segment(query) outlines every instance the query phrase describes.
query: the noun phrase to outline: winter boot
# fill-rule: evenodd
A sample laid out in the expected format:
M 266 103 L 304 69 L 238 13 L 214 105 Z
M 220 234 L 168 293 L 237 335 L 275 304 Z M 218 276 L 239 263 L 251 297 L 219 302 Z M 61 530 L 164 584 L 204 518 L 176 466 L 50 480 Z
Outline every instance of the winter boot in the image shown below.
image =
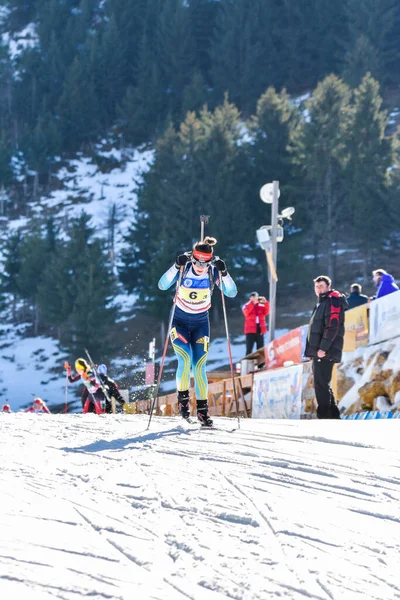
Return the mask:
M 209 415 L 208 414 L 208 401 L 206 400 L 197 400 L 197 416 L 202 426 L 207 427 L 211 427 L 213 426 L 213 422 Z
M 178 391 L 178 406 L 179 412 L 182 417 L 182 418 L 187 419 L 190 417 L 189 400 L 189 391 L 187 390 L 185 391 Z
M 340 411 L 334 399 L 332 397 L 331 402 L 331 409 L 330 407 L 331 413 L 331 418 L 334 419 L 339 419 L 341 418 L 340 413 Z

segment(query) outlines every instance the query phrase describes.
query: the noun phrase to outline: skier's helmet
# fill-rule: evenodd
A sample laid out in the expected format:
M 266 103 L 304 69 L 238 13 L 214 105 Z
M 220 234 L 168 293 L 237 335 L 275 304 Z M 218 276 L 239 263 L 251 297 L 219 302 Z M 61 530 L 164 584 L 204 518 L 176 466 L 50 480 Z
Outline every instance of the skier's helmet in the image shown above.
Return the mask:
M 45 403 L 44 402 L 41 398 L 38 397 L 34 399 L 33 404 L 36 406 L 41 406 Z
M 81 358 L 78 358 L 75 362 L 75 370 L 78 372 L 86 372 L 89 370 L 89 366 L 85 359 Z
M 202 241 L 198 242 L 194 245 L 192 255 L 192 262 L 196 265 L 200 267 L 204 267 L 208 265 L 211 261 L 213 257 L 213 247 L 217 242 L 216 238 L 211 237 L 207 237 Z
M 9 404 L 4 404 L 2 408 L 2 412 L 9 412 L 7 413 L 11 412 L 11 409 Z
M 97 369 L 97 370 L 100 375 L 107 375 L 107 366 L 104 364 L 100 364 Z

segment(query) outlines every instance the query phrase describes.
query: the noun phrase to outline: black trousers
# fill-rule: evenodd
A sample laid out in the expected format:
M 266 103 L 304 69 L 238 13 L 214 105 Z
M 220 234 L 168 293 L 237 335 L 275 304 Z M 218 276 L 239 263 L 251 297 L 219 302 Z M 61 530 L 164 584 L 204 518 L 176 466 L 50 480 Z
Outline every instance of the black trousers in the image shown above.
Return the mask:
M 317 416 L 321 419 L 335 419 L 340 418 L 340 413 L 335 401 L 335 399 L 330 385 L 332 377 L 334 362 L 324 359 L 313 358 L 313 368 L 314 386 L 317 403 Z
M 264 346 L 264 336 L 261 332 L 260 325 L 257 325 L 257 333 L 247 333 L 246 336 L 246 356 L 252 353 L 254 344 L 256 344 L 256 349 L 263 348 Z

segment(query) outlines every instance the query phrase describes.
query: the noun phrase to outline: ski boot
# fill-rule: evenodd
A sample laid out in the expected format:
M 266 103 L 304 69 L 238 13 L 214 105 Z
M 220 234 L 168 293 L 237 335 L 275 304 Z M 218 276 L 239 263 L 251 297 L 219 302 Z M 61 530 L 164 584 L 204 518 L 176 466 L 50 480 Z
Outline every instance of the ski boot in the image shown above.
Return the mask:
M 206 400 L 198 400 L 197 403 L 197 417 L 200 422 L 202 427 L 213 427 L 213 422 L 208 413 L 208 401 Z
M 187 420 L 190 418 L 189 397 L 189 391 L 187 390 L 185 391 L 178 391 L 178 407 L 181 417 Z

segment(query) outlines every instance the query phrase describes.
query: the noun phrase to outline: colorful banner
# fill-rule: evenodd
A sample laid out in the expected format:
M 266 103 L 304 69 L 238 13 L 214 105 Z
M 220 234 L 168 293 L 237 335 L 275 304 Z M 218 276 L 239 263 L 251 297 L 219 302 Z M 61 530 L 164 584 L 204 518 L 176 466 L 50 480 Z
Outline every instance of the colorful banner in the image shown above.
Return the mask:
M 264 349 L 265 355 L 265 363 L 266 369 L 273 369 L 285 366 L 285 363 L 290 361 L 295 364 L 298 364 L 302 362 L 302 328 L 299 327 L 276 339 L 266 345 Z
M 304 355 L 307 339 L 308 332 L 309 326 L 307 325 L 302 325 L 304 326 L 300 326 L 301 338 L 301 355 L 303 362 L 304 360 L 308 360 L 310 359 L 304 357 Z
M 357 348 L 368 344 L 369 335 L 368 314 L 368 305 L 365 304 L 349 310 L 345 312 L 345 331 L 343 352 L 352 352 Z
M 147 363 L 145 366 L 145 384 L 148 385 L 152 385 L 154 384 L 155 376 L 155 366 L 154 362 L 150 362 L 152 363 Z
M 252 414 L 252 418 L 291 419 L 300 419 L 301 413 L 302 389 L 302 379 L 303 365 L 297 365 L 290 367 L 281 369 L 265 371 L 254 374 Z
M 308 361 L 303 363 L 302 386 L 302 397 L 301 416 L 304 418 L 311 418 L 316 415 L 317 406 L 314 388 L 314 383 L 312 369 L 312 361 Z
M 400 411 L 393 412 L 391 411 L 363 411 L 365 412 L 356 413 L 349 415 L 345 415 L 341 417 L 344 420 L 361 420 L 382 419 L 400 419 Z
M 370 333 L 369 340 L 370 344 L 374 344 L 378 342 L 384 341 L 400 335 L 400 291 L 396 291 L 388 295 L 373 301 L 370 304 Z

